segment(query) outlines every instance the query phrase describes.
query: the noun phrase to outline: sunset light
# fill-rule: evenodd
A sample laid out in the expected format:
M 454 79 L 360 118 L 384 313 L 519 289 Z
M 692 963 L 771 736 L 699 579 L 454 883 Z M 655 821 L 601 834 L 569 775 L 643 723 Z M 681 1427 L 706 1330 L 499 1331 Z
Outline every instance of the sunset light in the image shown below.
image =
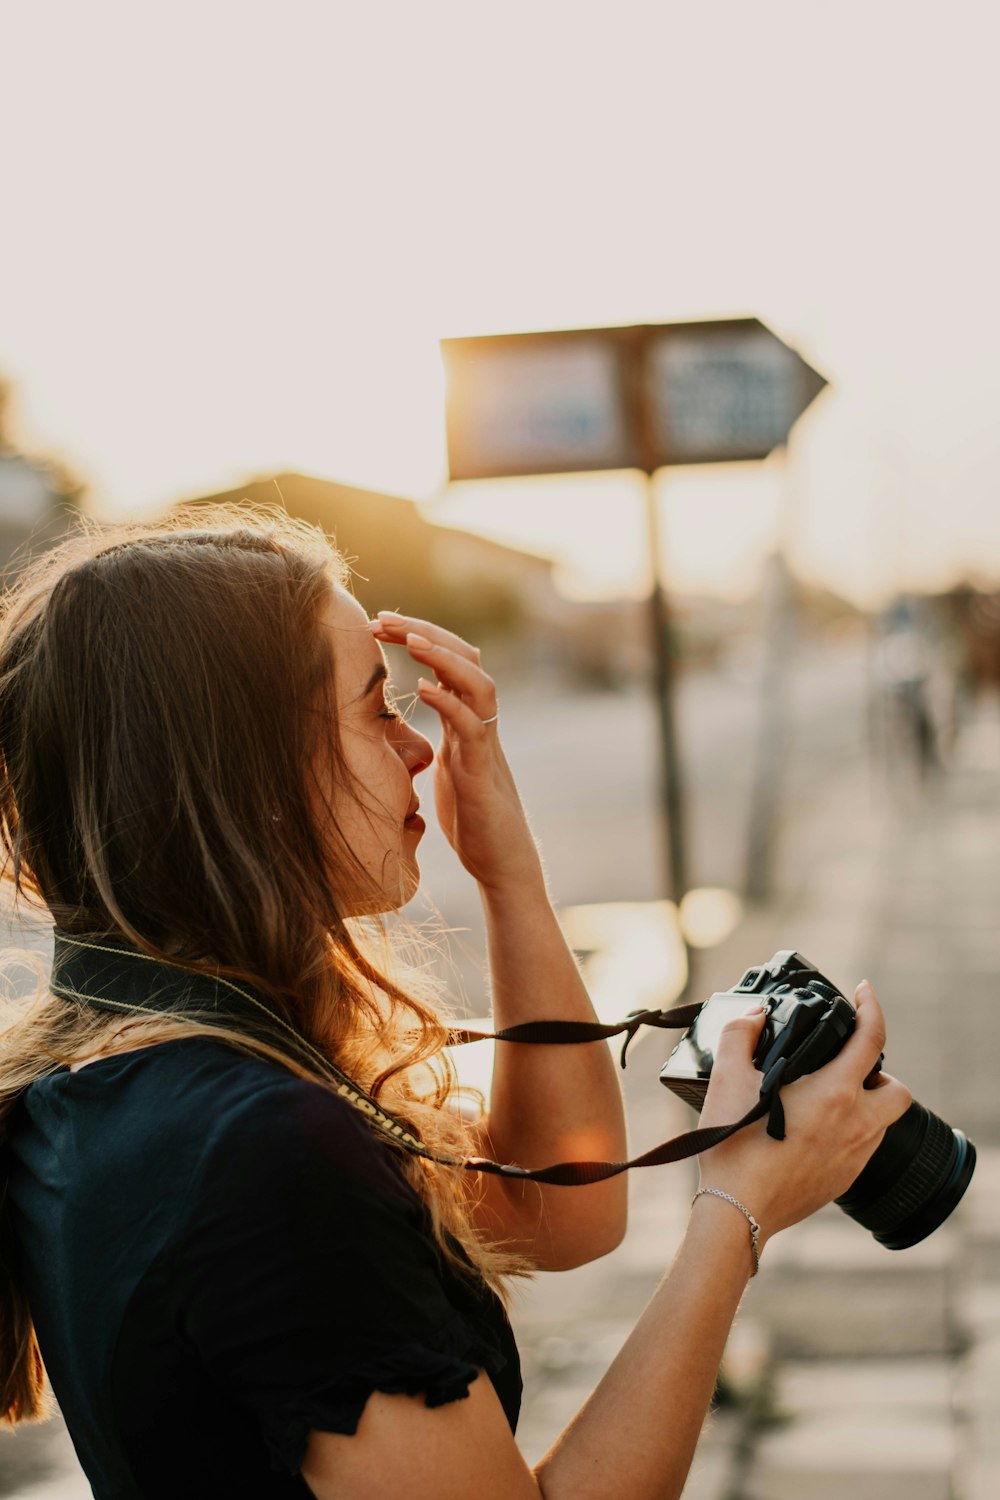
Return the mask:
M 101 513 L 146 510 L 259 473 L 291 468 L 426 500 L 438 516 L 557 556 L 565 586 L 577 595 L 643 587 L 632 478 L 623 476 L 445 491 L 442 378 L 437 343 L 441 336 L 740 314 L 759 315 L 825 373 L 832 385 L 795 434 L 787 472 L 674 473 L 663 485 L 665 564 L 679 586 L 741 591 L 775 542 L 784 505 L 793 552 L 805 571 L 857 598 L 879 596 L 905 580 L 940 583 L 965 570 L 1000 567 L 1000 513 L 992 502 L 997 440 L 993 408 L 1000 326 L 995 247 L 982 186 L 991 174 L 985 10 L 956 11 L 954 53 L 942 56 L 935 27 L 895 3 L 865 14 L 865 47 L 855 47 L 851 22 L 823 40 L 821 73 L 806 12 L 784 0 L 748 12 L 728 6 L 720 36 L 709 13 L 639 4 L 514 6 L 502 26 L 452 2 L 355 10 L 177 7 L 155 22 L 120 0 L 103 0 L 94 12 L 43 2 L 6 17 L 7 203 L 20 228 L 4 236 L 0 370 L 16 384 L 23 440 L 63 455 L 81 472 Z M 712 56 L 710 85 L 691 63 Z

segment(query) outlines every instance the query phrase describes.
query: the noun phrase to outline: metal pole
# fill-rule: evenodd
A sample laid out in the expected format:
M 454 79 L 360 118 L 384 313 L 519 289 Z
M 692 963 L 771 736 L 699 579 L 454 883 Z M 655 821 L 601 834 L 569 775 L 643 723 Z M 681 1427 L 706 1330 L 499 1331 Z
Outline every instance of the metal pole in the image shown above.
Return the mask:
M 760 685 L 759 714 L 751 789 L 744 892 L 747 902 L 760 905 L 773 896 L 778 822 L 788 736 L 788 677 L 796 625 L 794 586 L 788 562 L 793 500 L 785 448 L 778 456 L 782 487 L 782 506 L 777 551 L 769 558 L 764 575 L 764 650 Z
M 645 475 L 646 509 L 652 571 L 652 584 L 649 603 L 653 650 L 655 693 L 660 732 L 659 783 L 668 895 L 678 906 L 687 889 L 686 845 L 683 812 L 682 782 L 677 743 L 675 704 L 675 639 L 665 588 L 661 574 L 660 528 L 652 472 Z

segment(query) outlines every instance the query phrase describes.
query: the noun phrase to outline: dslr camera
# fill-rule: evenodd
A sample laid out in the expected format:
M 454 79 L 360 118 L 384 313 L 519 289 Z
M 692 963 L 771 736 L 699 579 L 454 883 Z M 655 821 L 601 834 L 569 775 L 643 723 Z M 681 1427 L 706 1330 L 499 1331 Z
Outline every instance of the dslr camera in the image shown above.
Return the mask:
M 763 1075 L 761 1088 L 767 1088 L 771 1079 L 780 1078 L 780 1087 L 818 1069 L 838 1054 L 856 1024 L 854 1008 L 840 991 L 799 953 L 783 949 L 765 964 L 748 969 L 733 989 L 711 995 L 662 1068 L 659 1081 L 700 1112 L 703 1104 L 722 1028 L 727 1021 L 746 1012 L 751 995 L 765 1007 L 765 1019 L 753 1062 Z M 872 1233 L 876 1240 L 890 1249 L 906 1249 L 927 1237 L 952 1213 L 970 1182 L 976 1164 L 975 1146 L 966 1136 L 914 1100 L 907 1112 L 889 1127 L 874 1154 L 846 1193 L 835 1201 L 842 1210 Z

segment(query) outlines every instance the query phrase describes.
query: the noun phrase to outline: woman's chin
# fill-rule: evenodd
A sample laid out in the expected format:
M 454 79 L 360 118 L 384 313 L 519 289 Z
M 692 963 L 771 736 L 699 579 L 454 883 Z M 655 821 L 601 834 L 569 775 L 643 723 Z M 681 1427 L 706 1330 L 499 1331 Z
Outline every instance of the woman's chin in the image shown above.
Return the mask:
M 356 917 L 382 915 L 399 910 L 410 902 L 417 893 L 420 883 L 420 870 L 415 860 L 411 859 L 399 870 L 399 886 L 393 891 L 368 892 L 348 904 L 343 912 L 345 916 Z
M 408 864 L 402 883 L 401 899 L 398 903 L 398 907 L 404 906 L 415 897 L 419 889 L 421 877 L 419 867 L 414 859 Z

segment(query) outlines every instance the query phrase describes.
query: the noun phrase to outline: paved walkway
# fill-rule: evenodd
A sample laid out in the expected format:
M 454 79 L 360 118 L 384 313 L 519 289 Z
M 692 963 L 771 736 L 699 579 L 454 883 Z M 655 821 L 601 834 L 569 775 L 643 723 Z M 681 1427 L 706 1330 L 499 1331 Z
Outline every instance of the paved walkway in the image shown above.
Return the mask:
M 834 1208 L 776 1242 L 758 1295 L 747 1300 L 747 1310 L 766 1327 L 775 1352 L 774 1407 L 790 1419 L 759 1441 L 741 1494 L 752 1500 L 851 1496 L 861 1500 L 994 1500 L 1000 1492 L 1000 1105 L 995 1073 L 1000 1049 L 1000 729 L 985 718 L 967 732 L 951 771 L 921 799 L 886 819 L 871 872 L 869 897 L 858 914 L 860 968 L 876 981 L 888 1020 L 887 1067 L 907 1081 L 917 1099 L 969 1134 L 978 1147 L 978 1169 L 966 1197 L 950 1220 L 925 1243 L 898 1254 L 886 1252 Z
M 750 916 L 721 948 L 700 958 L 697 993 L 728 987 L 748 964 L 794 945 L 845 988 L 867 973 L 878 989 L 888 1021 L 887 1068 L 905 1080 L 919 1101 L 968 1133 L 979 1148 L 977 1175 L 956 1214 L 926 1242 L 905 1252 L 888 1252 L 833 1206 L 770 1243 L 758 1279 L 747 1292 L 724 1363 L 726 1403 L 709 1415 L 684 1500 L 996 1500 L 1000 1487 L 1000 1098 L 996 1080 L 1000 1054 L 1000 725 L 985 718 L 967 730 L 948 773 L 921 793 L 911 785 L 901 792 L 858 771 L 832 782 L 822 804 L 802 811 L 785 838 L 783 887 L 769 908 Z M 575 1411 L 621 1343 L 667 1263 L 690 1196 L 690 1178 L 677 1166 L 634 1176 L 632 1225 L 626 1244 L 604 1261 L 563 1277 L 540 1277 L 514 1319 L 525 1355 L 528 1399 L 519 1441 L 530 1458 L 536 1459 Z M 688 1124 L 637 1075 L 655 1078 L 657 1042 L 647 1042 L 630 1062 L 630 1106 L 643 1145 Z

